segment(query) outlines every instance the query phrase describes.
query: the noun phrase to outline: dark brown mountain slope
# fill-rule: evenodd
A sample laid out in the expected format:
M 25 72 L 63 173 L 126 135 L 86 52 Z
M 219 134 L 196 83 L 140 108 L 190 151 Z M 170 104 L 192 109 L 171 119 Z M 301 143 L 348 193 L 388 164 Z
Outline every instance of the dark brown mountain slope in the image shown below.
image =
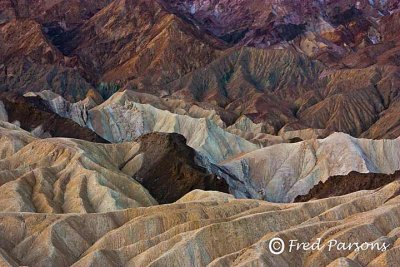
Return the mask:
M 339 131 L 349 133 L 355 136 L 359 136 L 376 122 L 383 114 L 382 112 L 395 103 L 395 98 L 400 92 L 400 81 L 397 68 L 383 67 L 374 67 L 364 68 L 366 69 L 341 70 L 335 71 L 327 75 L 328 82 L 326 87 L 321 90 L 322 99 L 316 104 L 298 113 L 299 120 L 312 128 L 325 128 L 331 131 Z M 380 130 L 385 131 L 385 129 Z
M 265 50 L 250 48 L 230 50 L 226 55 L 213 62 L 206 67 L 193 72 L 168 86 L 170 93 L 177 97 L 215 103 L 229 110 L 241 115 L 246 115 L 256 122 L 265 122 L 272 133 L 276 133 L 284 124 L 295 120 L 296 107 L 293 103 L 307 91 L 316 90 L 324 84 L 317 79 L 324 67 L 319 63 L 310 60 L 306 57 L 292 50 Z
M 76 59 L 66 57 L 55 47 L 50 42 L 43 33 L 41 25 L 33 20 L 23 19 L 25 20 L 13 20 L 6 24 L 0 26 L 0 91 L 12 91 L 16 92 L 39 91 L 47 89 L 58 93 L 69 99 L 75 99 L 84 98 L 87 92 L 92 86 L 80 75 L 79 68 Z
M 167 12 L 155 1 L 116 0 L 89 20 L 79 29 L 77 35 L 66 45 L 72 49 L 71 55 L 77 55 L 84 67 L 87 75 L 93 81 L 101 81 L 123 83 L 130 80 L 137 80 L 146 84 L 161 84 L 171 81 L 208 63 L 217 57 L 218 53 L 217 48 L 223 46 L 220 42 L 200 32 L 192 26 L 184 22 L 179 18 Z
M 398 96 L 397 99 L 390 105 L 388 109 L 387 109 L 380 114 L 380 118 L 365 132 L 360 136 L 367 138 L 379 139 L 386 138 L 394 139 L 400 136 L 400 100 Z
M 20 16 L 0 26 L 0 78 L 3 82 L 0 86 L 1 91 L 11 90 L 19 92 L 49 90 L 59 93 L 68 99 L 82 99 L 90 88 L 115 92 L 122 85 L 129 81 L 134 81 L 135 86 L 150 84 L 163 84 L 176 79 L 214 60 L 225 46 L 222 42 L 200 31 L 176 16 L 169 13 L 155 1 L 116 0 L 91 17 L 75 13 L 67 8 L 65 10 L 68 14 L 75 17 L 76 27 L 70 30 L 65 27 L 65 20 L 62 16 L 46 17 L 43 21 L 39 15 L 31 19 L 23 19 L 31 16 Z M 36 12 L 34 6 L 28 8 L 27 13 L 51 12 L 65 5 L 66 1 L 61 1 L 56 4 L 48 2 L 38 5 Z M 71 10 L 79 9 L 80 5 L 85 5 L 85 1 L 79 4 L 71 2 Z

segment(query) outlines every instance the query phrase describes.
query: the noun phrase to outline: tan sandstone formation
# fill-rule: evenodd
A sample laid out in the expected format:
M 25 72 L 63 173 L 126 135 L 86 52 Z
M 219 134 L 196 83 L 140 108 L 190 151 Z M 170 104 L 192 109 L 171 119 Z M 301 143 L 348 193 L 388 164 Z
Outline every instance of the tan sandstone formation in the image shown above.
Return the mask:
M 153 133 L 145 135 L 134 141 L 120 144 L 102 144 L 92 143 L 81 140 L 61 138 L 40 139 L 12 124 L 0 121 L 0 211 L 16 212 L 59 213 L 89 213 L 113 211 L 127 208 L 147 206 L 174 202 L 193 189 L 214 190 L 228 192 L 228 187 L 224 180 L 212 175 L 204 168 L 198 165 L 199 157 L 195 150 L 186 145 L 186 140 L 183 136 L 176 134 Z
M 274 204 L 257 200 L 236 200 L 225 193 L 194 191 L 174 204 L 125 210 L 111 213 L 91 214 L 50 215 L 26 213 L 0 213 L 0 235 L 1 261 L 12 266 L 24 265 L 35 266 L 52 265 L 65 266 L 295 266 L 305 265 L 310 266 L 344 266 L 338 263 L 348 262 L 352 266 L 396 266 L 400 259 L 399 255 L 400 200 L 399 195 L 400 183 L 396 181 L 376 191 L 363 191 L 344 196 L 309 202 L 304 204 Z M 273 255 L 268 248 L 270 239 L 278 237 L 288 244 L 289 240 L 296 239 L 302 242 L 314 242 L 321 237 L 321 246 L 326 245 L 321 250 L 309 251 L 300 250 L 289 252 L 287 248 L 281 255 Z M 347 243 L 377 242 L 388 246 L 386 251 L 370 250 L 355 252 L 355 248 L 348 250 L 328 249 L 328 242 L 333 239 Z
M 0 171 L 0 210 L 4 212 L 70 213 L 83 213 L 104 212 L 133 207 L 148 206 L 158 204 L 144 187 L 120 170 L 120 166 L 132 161 L 131 157 L 141 146 L 135 142 L 118 145 L 108 145 L 91 143 L 79 140 L 58 138 L 50 139 L 37 139 L 18 127 L 1 121 L 0 134 Z

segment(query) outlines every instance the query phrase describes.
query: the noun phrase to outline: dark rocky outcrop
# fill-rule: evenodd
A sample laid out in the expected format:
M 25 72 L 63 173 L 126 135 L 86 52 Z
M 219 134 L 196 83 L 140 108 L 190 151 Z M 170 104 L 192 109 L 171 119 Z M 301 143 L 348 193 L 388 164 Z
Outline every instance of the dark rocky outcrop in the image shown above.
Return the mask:
M 348 194 L 363 190 L 374 190 L 384 186 L 396 180 L 400 179 L 400 172 L 398 171 L 391 175 L 370 173 L 366 174 L 352 172 L 347 175 L 330 177 L 325 183 L 321 182 L 311 189 L 307 195 L 299 196 L 295 199 L 295 202 L 306 202 L 312 200 L 345 195 Z
M 142 166 L 139 171 L 135 174 L 134 178 L 143 185 L 160 204 L 167 203 L 172 203 L 194 189 L 211 190 L 215 191 L 228 192 L 228 186 L 225 181 L 207 172 L 208 171 L 196 163 L 196 154 L 195 150 L 188 146 L 184 137 L 178 134 L 151 133 L 143 136 L 136 140 L 140 145 L 140 153 L 143 153 L 144 157 Z

